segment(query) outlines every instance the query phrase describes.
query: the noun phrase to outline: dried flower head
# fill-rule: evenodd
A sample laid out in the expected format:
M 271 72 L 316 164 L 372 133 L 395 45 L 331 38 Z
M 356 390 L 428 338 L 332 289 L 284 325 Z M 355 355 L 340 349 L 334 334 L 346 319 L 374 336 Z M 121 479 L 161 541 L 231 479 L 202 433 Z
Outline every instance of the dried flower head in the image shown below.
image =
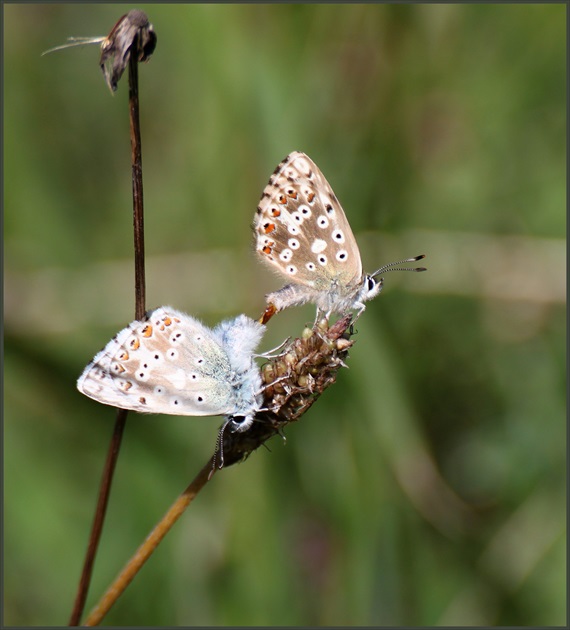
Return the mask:
M 100 65 L 108 85 L 112 92 L 116 91 L 118 83 L 129 62 L 131 52 L 136 53 L 137 61 L 143 62 L 148 60 L 155 49 L 157 38 L 152 25 L 143 11 L 134 9 L 121 17 L 101 44 L 101 50 Z
M 288 342 L 278 355 L 268 360 L 261 370 L 264 386 L 264 410 L 257 412 L 253 425 L 245 432 L 235 432 L 222 429 L 219 434 L 214 463 L 219 468 L 226 467 L 241 461 L 276 434 L 281 434 L 284 427 L 291 422 L 297 421 L 312 405 L 324 391 L 328 387 L 336 381 L 336 375 L 339 368 L 346 367 L 344 361 L 353 342 L 350 338 L 352 317 L 347 315 L 330 326 L 325 318 L 320 321 L 311 329 L 307 327 L 300 337 Z

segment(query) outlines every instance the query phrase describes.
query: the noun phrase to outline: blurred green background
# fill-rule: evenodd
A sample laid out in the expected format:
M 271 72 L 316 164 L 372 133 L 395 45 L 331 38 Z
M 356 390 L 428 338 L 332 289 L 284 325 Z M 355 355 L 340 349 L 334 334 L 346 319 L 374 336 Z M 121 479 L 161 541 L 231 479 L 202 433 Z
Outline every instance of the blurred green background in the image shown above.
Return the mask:
M 140 71 L 149 308 L 168 303 L 212 324 L 243 311 L 255 318 L 263 311 L 263 294 L 282 285 L 252 254 L 250 225 L 262 190 L 276 165 L 292 150 L 305 151 L 320 166 L 342 202 L 360 245 L 366 271 L 401 257 L 427 253 L 427 274 L 388 274 L 383 292 L 362 315 L 348 368 L 287 436 L 213 478 L 104 620 L 111 625 L 562 625 L 566 624 L 565 411 L 566 6 L 562 5 L 143 5 L 159 37 L 155 55 Z M 112 97 L 98 68 L 99 48 L 92 46 L 39 56 L 72 36 L 105 35 L 131 5 L 4 5 L 5 451 L 4 624 L 9 625 L 64 625 L 68 620 L 82 563 L 115 412 L 78 394 L 74 381 L 95 353 L 134 317 L 127 74 Z M 221 420 L 130 414 L 87 608 L 92 606 L 170 504 L 210 457 Z M 271 321 L 262 349 L 271 348 L 315 317 L 312 305 L 283 312 Z

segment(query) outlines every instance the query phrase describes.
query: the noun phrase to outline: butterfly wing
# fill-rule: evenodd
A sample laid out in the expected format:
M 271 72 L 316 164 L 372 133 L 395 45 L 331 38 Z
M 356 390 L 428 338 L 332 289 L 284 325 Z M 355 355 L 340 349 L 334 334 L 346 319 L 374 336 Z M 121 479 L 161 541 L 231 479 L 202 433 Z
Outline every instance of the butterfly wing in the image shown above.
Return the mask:
M 254 221 L 254 228 L 257 253 L 263 261 L 293 284 L 307 287 L 310 293 L 326 291 L 332 286 L 352 287 L 361 281 L 362 267 L 359 249 L 345 214 L 333 190 L 316 164 L 306 155 L 300 152 L 292 152 L 282 162 L 271 177 L 263 192 Z
M 77 383 L 78 390 L 101 403 L 140 412 L 196 416 L 232 414 L 235 410 L 235 393 L 231 380 L 231 370 L 228 356 L 210 329 L 194 318 L 169 307 L 162 307 L 152 311 L 144 321 L 135 321 L 116 335 L 85 369 Z

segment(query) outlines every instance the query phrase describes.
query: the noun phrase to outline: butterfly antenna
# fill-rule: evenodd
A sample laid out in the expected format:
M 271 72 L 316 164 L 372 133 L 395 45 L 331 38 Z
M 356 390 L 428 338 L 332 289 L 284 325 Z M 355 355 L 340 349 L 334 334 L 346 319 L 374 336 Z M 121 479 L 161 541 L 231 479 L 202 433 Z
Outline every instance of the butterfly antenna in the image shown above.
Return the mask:
M 384 273 L 394 271 L 407 271 L 422 272 L 428 269 L 424 267 L 396 267 L 399 265 L 406 263 L 412 262 L 416 262 L 426 257 L 426 255 L 419 255 L 414 257 L 390 263 L 383 266 L 371 275 L 373 278 Z
M 212 470 L 210 476 L 213 474 L 216 468 L 222 469 L 224 464 L 223 447 L 223 439 L 226 428 L 230 421 L 231 420 L 227 420 L 220 429 L 217 437 L 215 450 L 213 460 Z

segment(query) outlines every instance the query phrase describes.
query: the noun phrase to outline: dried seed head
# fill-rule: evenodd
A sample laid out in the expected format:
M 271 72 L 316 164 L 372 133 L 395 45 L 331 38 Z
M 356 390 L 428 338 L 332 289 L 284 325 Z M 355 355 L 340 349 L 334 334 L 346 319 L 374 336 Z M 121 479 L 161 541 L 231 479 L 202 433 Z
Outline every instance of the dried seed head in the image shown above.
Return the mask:
M 157 38 L 153 26 L 149 21 L 147 16 L 142 10 L 134 9 L 121 17 L 101 45 L 100 66 L 108 85 L 112 92 L 116 91 L 118 83 L 129 62 L 130 56 L 133 52 L 139 62 L 148 61 L 156 46 Z
M 338 369 L 344 366 L 344 362 L 353 343 L 350 339 L 351 316 L 347 315 L 330 326 L 324 319 L 318 322 L 314 329 L 305 329 L 300 337 L 289 341 L 280 354 L 262 367 L 261 373 L 264 384 L 264 410 L 257 413 L 253 424 L 247 431 L 241 432 L 224 431 L 220 438 L 220 453 L 216 453 L 216 461 L 225 467 L 241 461 L 271 437 L 280 433 L 286 425 L 299 419 L 318 398 L 325 389 L 335 382 Z

